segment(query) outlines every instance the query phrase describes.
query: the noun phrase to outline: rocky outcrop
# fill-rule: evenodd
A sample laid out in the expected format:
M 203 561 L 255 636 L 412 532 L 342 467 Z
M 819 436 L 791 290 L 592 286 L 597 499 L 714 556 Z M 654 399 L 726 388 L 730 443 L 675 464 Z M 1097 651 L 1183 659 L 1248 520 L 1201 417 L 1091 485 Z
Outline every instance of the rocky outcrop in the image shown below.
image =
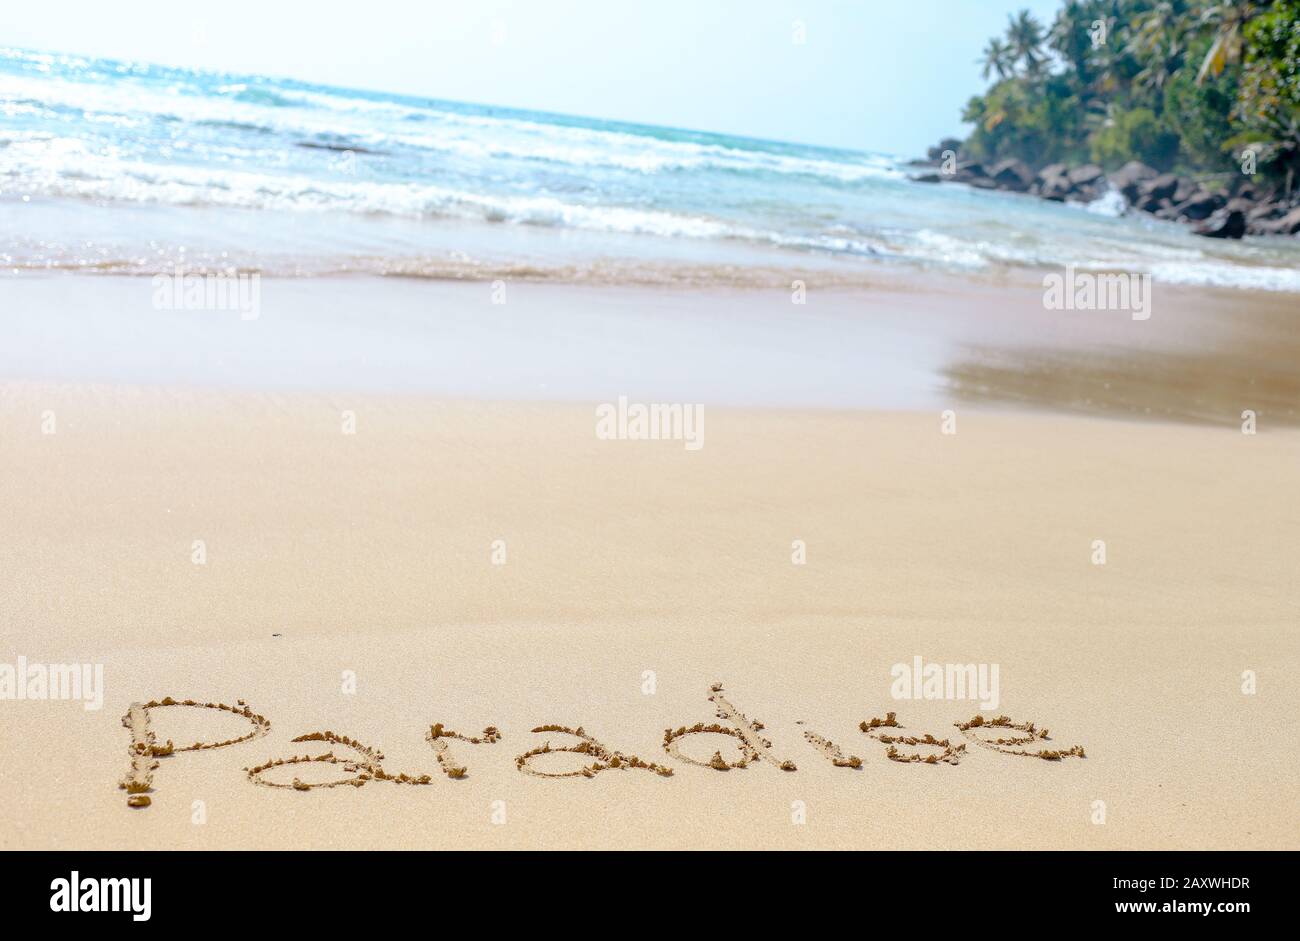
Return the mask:
M 1225 207 L 1215 213 L 1205 222 L 1195 229 L 1196 234 L 1213 238 L 1225 238 L 1238 239 L 1246 235 L 1246 215 L 1241 210 Z
M 1140 185 L 1160 175 L 1152 168 L 1136 161 L 1131 161 L 1109 176 L 1110 185 L 1120 192 L 1130 204 L 1137 202 Z
M 1138 190 L 1138 199 L 1134 202 L 1140 206 L 1144 202 L 1157 202 L 1172 199 L 1177 190 L 1180 181 L 1178 177 L 1170 172 L 1156 176 L 1139 185 Z
M 1035 175 L 1026 164 L 1019 160 L 1009 159 L 994 165 L 989 171 L 988 175 L 999 188 L 1020 192 L 1027 192 L 1035 181 Z
M 1059 163 L 1049 165 L 1040 170 L 1035 180 L 1033 192 L 1045 199 L 1060 202 L 1064 202 L 1071 192 L 1072 186 L 1069 179 L 1069 168 L 1064 164 Z
M 1300 205 L 1277 217 L 1258 218 L 1252 222 L 1248 218 L 1248 225 L 1253 225 L 1253 231 L 1263 234 L 1278 235 L 1295 235 L 1300 234 Z
M 1094 163 L 1073 167 L 1060 163 L 1045 166 L 1035 171 L 1018 159 L 1007 159 L 988 166 L 973 160 L 949 164 L 947 172 L 921 174 L 912 179 L 925 183 L 960 182 L 976 188 L 1025 193 L 1056 202 L 1091 202 L 1114 190 L 1122 195 L 1130 208 L 1167 220 L 1196 225 L 1195 232 L 1206 237 L 1238 239 L 1246 235 L 1300 235 L 1300 194 L 1262 193 L 1247 179 L 1228 176 L 1210 179 L 1211 187 L 1199 180 L 1160 171 L 1133 160 L 1109 175 Z M 961 157 L 961 142 L 949 138 L 929 150 L 929 161 L 914 161 L 918 165 L 942 167 L 945 151 Z
M 1199 189 L 1172 207 L 1178 218 L 1190 221 L 1200 221 L 1206 219 L 1225 205 L 1225 199 L 1221 194 L 1211 193 L 1203 189 Z

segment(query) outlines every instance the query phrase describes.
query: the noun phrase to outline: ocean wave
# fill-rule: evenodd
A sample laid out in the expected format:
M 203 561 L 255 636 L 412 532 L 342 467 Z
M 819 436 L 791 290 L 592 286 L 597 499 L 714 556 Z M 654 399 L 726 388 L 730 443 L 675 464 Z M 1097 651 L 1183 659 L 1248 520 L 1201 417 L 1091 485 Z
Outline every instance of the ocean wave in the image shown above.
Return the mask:
M 345 224 L 333 237 L 352 252 L 351 229 L 376 223 L 366 236 L 388 245 L 398 268 L 423 255 L 433 230 L 459 233 L 481 222 L 496 240 L 534 244 L 543 230 L 566 234 L 557 244 L 616 242 L 633 255 L 644 245 L 682 261 L 743 254 L 784 257 L 793 265 L 872 259 L 971 275 L 1013 268 L 1076 267 L 1149 272 L 1169 283 L 1300 292 L 1300 244 L 1284 239 L 1212 242 L 1165 223 L 1124 215 L 1114 198 L 1080 208 L 962 187 L 928 187 L 910 182 L 902 163 L 889 156 L 329 87 L 310 83 L 116 62 L 0 51 L 0 198 L 91 200 L 97 207 L 122 204 L 264 211 L 259 225 L 277 229 L 281 243 L 315 239 L 315 224 L 299 225 L 303 213 L 345 213 Z M 118 235 L 117 217 L 92 224 L 72 210 L 58 215 L 58 242 L 67 231 L 70 259 L 47 252 L 44 261 L 113 265 L 113 252 L 84 260 L 78 247 Z M 140 238 L 200 250 L 211 241 L 203 215 L 136 213 L 131 228 L 146 218 L 161 228 Z M 17 222 L 0 222 L 0 251 L 13 247 Z
M 875 179 L 903 179 L 905 175 L 885 159 L 867 157 L 841 161 L 718 144 L 668 140 L 616 130 L 550 124 L 530 118 L 486 116 L 361 99 L 346 100 L 342 96 L 238 83 L 219 86 L 211 95 L 199 87 L 159 89 L 131 84 L 107 85 L 48 78 L 0 75 L 0 107 L 23 108 L 29 116 L 45 111 L 136 124 L 142 119 L 174 121 L 201 127 L 281 134 L 288 140 L 340 132 L 376 150 L 398 145 L 421 151 L 452 154 L 471 160 L 515 160 L 549 163 L 581 170 L 602 167 L 647 174 L 711 170 L 796 176 L 849 184 Z M 437 131 L 416 134 L 370 123 L 375 113 L 399 116 L 418 114 L 436 121 Z
M 1178 263 L 1159 263 L 1148 266 L 1154 282 L 1189 286 L 1212 287 L 1294 293 L 1300 293 L 1300 269 L 1230 264 L 1203 259 L 1196 262 Z
M 948 271 L 975 273 L 1012 268 L 1044 270 L 1072 264 L 1077 270 L 1118 270 L 1148 272 L 1160 283 L 1300 293 L 1300 269 L 1285 267 L 1283 248 L 1239 246 L 1239 259 L 1213 257 L 1196 248 L 1082 239 L 1024 240 L 1011 231 L 1001 239 L 979 238 L 925 228 L 910 231 L 893 229 L 878 232 L 801 234 L 743 225 L 722 219 L 631 207 L 571 203 L 549 196 L 496 196 L 435 186 L 339 180 L 328 182 L 305 176 L 280 176 L 197 167 L 155 166 L 88 153 L 81 141 L 26 139 L 0 150 L 0 188 L 7 194 L 21 193 L 25 185 L 36 195 L 178 206 L 287 211 L 345 212 L 359 215 L 452 220 L 634 236 L 741 243 L 800 253 L 889 261 Z M 405 250 L 396 247 L 391 266 L 369 266 L 381 273 L 452 277 L 455 271 L 405 262 Z M 47 176 L 32 186 L 39 166 Z M 97 259 L 96 264 L 112 269 L 111 260 Z
M 6 180 L 5 190 L 29 195 L 73 197 L 200 207 L 209 206 L 256 209 L 334 211 L 414 217 L 439 216 L 554 227 L 567 226 L 622 233 L 697 238 L 714 238 L 746 234 L 719 221 L 656 210 L 573 204 L 548 196 L 495 196 L 428 185 L 322 179 L 301 175 L 278 175 L 203 167 L 151 164 L 95 152 L 78 139 L 59 138 L 17 141 L 0 153 L 0 179 Z
M 276 108 L 289 107 L 301 107 L 305 102 L 301 96 L 295 96 L 267 87 L 242 83 L 237 83 L 232 85 L 222 86 L 215 90 L 215 94 L 229 97 L 235 101 L 251 104 Z

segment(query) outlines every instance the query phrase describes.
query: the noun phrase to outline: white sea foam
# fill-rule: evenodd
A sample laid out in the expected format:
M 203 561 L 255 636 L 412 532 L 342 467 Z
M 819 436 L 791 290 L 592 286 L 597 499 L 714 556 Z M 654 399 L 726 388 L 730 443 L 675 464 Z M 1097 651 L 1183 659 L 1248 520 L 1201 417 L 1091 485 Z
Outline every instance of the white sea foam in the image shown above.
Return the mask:
M 525 232 L 566 231 L 571 246 L 577 233 L 657 240 L 654 251 L 685 261 L 743 246 L 800 256 L 797 260 L 874 258 L 966 272 L 1010 266 L 1149 271 L 1160 282 L 1300 291 L 1300 242 L 1282 239 L 1210 242 L 1183 228 L 1124 213 L 1118 193 L 1085 207 L 1063 206 L 1008 194 L 910 183 L 900 161 L 886 156 L 359 92 L 302 83 L 0 50 L 0 199 L 18 196 L 146 205 L 264 211 L 291 219 L 301 213 L 344 213 L 402 268 L 402 258 L 421 258 L 439 220 L 478 222 Z M 92 239 L 75 213 L 33 242 L 19 222 L 1 228 L 0 258 L 80 257 Z M 200 251 L 208 234 L 196 213 L 185 241 Z M 342 252 L 350 239 L 336 233 L 334 244 L 313 236 L 313 250 Z M 118 233 L 118 240 L 153 244 L 147 226 Z M 165 222 L 168 238 L 185 229 L 184 212 Z M 384 220 L 408 220 L 406 229 L 378 231 Z M 282 239 L 301 238 L 302 227 L 281 226 Z

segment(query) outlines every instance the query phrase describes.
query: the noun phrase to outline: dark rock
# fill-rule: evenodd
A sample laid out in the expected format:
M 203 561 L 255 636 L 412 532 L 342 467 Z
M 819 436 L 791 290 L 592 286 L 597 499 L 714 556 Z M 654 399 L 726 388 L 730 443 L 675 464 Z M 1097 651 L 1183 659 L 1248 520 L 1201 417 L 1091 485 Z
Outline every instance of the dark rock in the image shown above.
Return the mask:
M 1167 197 L 1159 197 L 1152 195 L 1150 196 L 1140 196 L 1136 204 L 1137 208 L 1145 212 L 1152 213 L 1157 213 L 1164 207 L 1171 205 Z
M 1066 165 L 1057 163 L 1048 166 L 1040 170 L 1033 186 L 1033 191 L 1045 199 L 1063 202 L 1071 190 L 1072 186 L 1069 180 L 1068 169 Z
M 1272 227 L 1275 234 L 1295 235 L 1300 233 L 1300 206 L 1293 209 L 1280 219 L 1276 221 Z
M 1300 234 L 1300 206 L 1292 209 L 1280 218 L 1255 223 L 1253 230 L 1259 234 L 1278 235 L 1293 235 Z
M 1224 199 L 1222 195 L 1202 190 L 1197 191 L 1190 196 L 1176 203 L 1175 210 L 1178 216 L 1194 221 L 1202 221 L 1224 206 Z
M 1288 208 L 1284 203 L 1264 203 L 1257 205 L 1247 213 L 1247 222 L 1258 222 L 1276 219 L 1286 214 Z
M 976 162 L 965 164 L 959 164 L 952 179 L 980 189 L 998 189 L 1000 185 L 991 178 L 983 165 Z
M 995 164 L 989 171 L 989 176 L 1002 188 L 1018 192 L 1024 192 L 1028 190 L 1034 181 L 1034 175 L 1027 165 L 1017 159 L 1008 159 Z
M 1036 176 L 1035 181 L 1041 184 L 1061 178 L 1068 178 L 1069 168 L 1064 163 L 1057 163 L 1043 167 Z
M 1087 187 L 1104 177 L 1104 171 L 1096 165 L 1088 164 L 1069 171 L 1068 176 L 1070 183 L 1077 187 Z
M 1121 192 L 1130 203 L 1135 203 L 1138 197 L 1140 184 L 1159 176 L 1157 171 L 1150 167 L 1137 161 L 1130 161 L 1109 177 L 1110 182 L 1113 187 Z
M 1213 214 L 1210 218 L 1195 229 L 1196 234 L 1213 238 L 1224 238 L 1239 239 L 1246 233 L 1246 218 L 1243 212 L 1225 207 Z
M 911 178 L 913 182 L 937 184 L 942 182 L 944 180 L 940 174 L 929 173 L 931 174 L 922 174 Z
M 1170 198 L 1175 205 L 1185 202 L 1202 189 L 1196 181 L 1184 179 L 1180 180 L 1174 193 Z
M 1180 181 L 1178 177 L 1172 173 L 1168 173 L 1157 176 L 1138 185 L 1139 202 L 1150 200 L 1160 200 L 1172 198 L 1177 190 Z

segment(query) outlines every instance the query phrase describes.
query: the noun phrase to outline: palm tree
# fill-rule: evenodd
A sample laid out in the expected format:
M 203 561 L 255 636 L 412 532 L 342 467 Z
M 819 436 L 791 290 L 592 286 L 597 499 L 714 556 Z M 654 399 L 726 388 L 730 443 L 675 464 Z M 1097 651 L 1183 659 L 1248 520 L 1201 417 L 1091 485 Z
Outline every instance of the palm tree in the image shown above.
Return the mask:
M 1033 17 L 1029 10 L 1025 9 L 1015 16 L 1008 19 L 1007 40 L 1016 62 L 1024 62 L 1026 73 L 1035 76 L 1041 69 L 1045 61 L 1042 52 L 1042 44 L 1044 40 L 1043 26 Z
M 1166 81 L 1179 71 L 1183 64 L 1183 57 L 1186 51 L 1178 34 L 1173 34 L 1166 37 L 1160 42 L 1149 47 L 1143 53 L 1142 60 L 1144 67 L 1133 77 L 1133 82 L 1137 87 L 1156 92 L 1162 91 Z
M 1015 63 L 1010 46 L 995 37 L 990 39 L 983 53 L 982 64 L 982 77 L 987 80 L 992 74 L 996 74 L 999 80 L 1005 79 L 1014 72 Z
M 1215 28 L 1215 36 L 1197 74 L 1197 84 L 1202 84 L 1207 77 L 1217 78 L 1227 65 L 1237 62 L 1241 56 L 1243 42 L 1242 37 L 1242 27 L 1259 12 L 1259 4 L 1251 0 L 1219 0 L 1208 5 L 1200 17 L 1200 25 L 1213 24 Z
M 1080 0 L 1068 0 L 1064 7 L 1060 10 L 1048 33 L 1048 41 L 1053 49 L 1086 81 L 1088 66 L 1092 44 L 1088 31 L 1092 18 Z
M 1186 15 L 1187 0 L 1160 0 L 1150 10 L 1136 18 L 1133 40 L 1134 47 L 1139 50 L 1153 49 L 1159 46 L 1169 37 L 1183 32 L 1183 19 Z

